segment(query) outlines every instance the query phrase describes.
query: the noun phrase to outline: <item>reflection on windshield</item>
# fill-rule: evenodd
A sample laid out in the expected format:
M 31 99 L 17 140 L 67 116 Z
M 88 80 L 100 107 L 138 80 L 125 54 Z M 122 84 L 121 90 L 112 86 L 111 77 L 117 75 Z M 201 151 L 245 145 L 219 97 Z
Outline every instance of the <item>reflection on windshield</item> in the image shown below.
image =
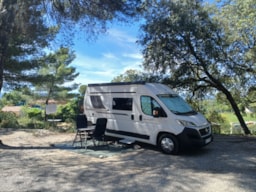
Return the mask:
M 170 111 L 176 114 L 185 115 L 185 114 L 189 115 L 190 114 L 196 114 L 196 112 L 191 108 L 189 104 L 184 101 L 180 96 L 176 95 L 164 94 L 166 95 L 158 95 L 158 96 L 160 99 L 167 107 Z

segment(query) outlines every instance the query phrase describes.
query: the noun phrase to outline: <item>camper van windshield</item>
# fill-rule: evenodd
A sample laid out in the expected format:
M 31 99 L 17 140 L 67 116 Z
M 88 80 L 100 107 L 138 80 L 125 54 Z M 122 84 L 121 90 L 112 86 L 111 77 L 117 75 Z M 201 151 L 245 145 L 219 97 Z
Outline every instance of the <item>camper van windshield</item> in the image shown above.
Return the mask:
M 196 112 L 191 108 L 189 104 L 184 101 L 181 97 L 177 95 L 166 94 L 164 95 L 158 95 L 158 96 L 160 99 L 167 107 L 170 111 L 178 115 L 187 115 L 196 114 Z

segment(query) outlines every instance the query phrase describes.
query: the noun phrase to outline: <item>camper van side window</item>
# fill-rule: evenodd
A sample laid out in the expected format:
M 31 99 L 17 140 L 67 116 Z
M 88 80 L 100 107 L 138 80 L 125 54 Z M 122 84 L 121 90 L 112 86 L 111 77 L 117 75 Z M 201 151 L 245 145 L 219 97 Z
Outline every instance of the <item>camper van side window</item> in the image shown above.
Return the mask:
M 161 107 L 155 99 L 149 96 L 141 96 L 141 108 L 143 113 L 147 115 L 153 116 L 153 111 L 155 108 L 159 108 L 160 112 L 161 112 L 160 115 L 162 117 L 166 117 L 166 115 L 162 108 Z
M 100 97 L 101 96 L 90 96 L 91 102 L 94 108 L 100 109 L 104 109 L 105 108 Z
M 123 110 L 132 111 L 132 107 L 133 99 L 131 98 L 113 98 L 112 105 L 112 109 L 115 110 Z

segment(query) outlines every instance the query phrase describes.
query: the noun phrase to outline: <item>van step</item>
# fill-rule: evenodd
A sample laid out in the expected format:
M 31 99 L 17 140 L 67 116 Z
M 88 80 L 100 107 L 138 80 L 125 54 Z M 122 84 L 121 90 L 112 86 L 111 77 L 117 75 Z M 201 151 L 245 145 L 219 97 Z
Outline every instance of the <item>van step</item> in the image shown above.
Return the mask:
M 128 144 L 129 145 L 134 143 L 135 141 L 136 140 L 124 139 L 126 138 L 119 140 L 119 143 Z

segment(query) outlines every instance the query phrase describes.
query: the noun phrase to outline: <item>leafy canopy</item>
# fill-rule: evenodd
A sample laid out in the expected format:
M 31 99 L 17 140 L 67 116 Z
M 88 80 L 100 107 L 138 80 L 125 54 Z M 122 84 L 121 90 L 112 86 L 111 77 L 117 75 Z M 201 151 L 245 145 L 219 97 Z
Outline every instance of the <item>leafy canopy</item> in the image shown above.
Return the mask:
M 251 51 L 256 47 L 249 47 L 240 40 L 231 41 L 228 32 L 220 19 L 214 9 L 210 9 L 202 4 L 201 0 L 175 0 L 171 1 L 165 0 L 149 1 L 149 5 L 145 14 L 146 21 L 142 28 L 142 34 L 140 43 L 144 46 L 143 54 L 145 59 L 144 64 L 146 69 L 163 73 L 166 77 L 166 82 L 175 87 L 179 86 L 185 88 L 193 93 L 199 90 L 208 91 L 216 89 L 221 92 L 226 96 L 246 133 L 249 133 L 248 129 L 244 122 L 239 110 L 236 102 L 229 90 L 243 87 L 249 87 L 256 82 L 251 80 L 251 75 L 255 76 L 255 64 L 246 59 L 246 53 Z M 250 38 L 256 46 L 256 38 Z M 243 35 L 248 36 L 244 32 Z M 218 9 L 223 8 L 219 6 Z

